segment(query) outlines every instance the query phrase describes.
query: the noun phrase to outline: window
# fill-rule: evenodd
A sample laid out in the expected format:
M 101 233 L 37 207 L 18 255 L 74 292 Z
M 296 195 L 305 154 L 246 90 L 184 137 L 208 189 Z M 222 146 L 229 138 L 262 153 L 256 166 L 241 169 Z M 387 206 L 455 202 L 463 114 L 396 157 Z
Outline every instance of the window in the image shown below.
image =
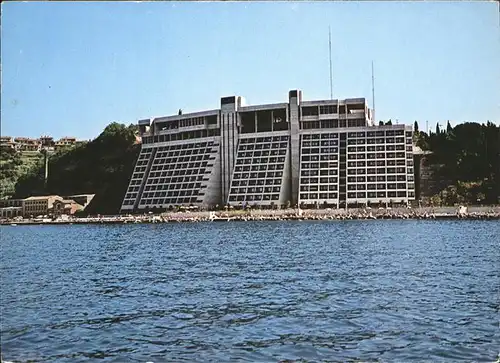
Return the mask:
M 308 107 L 302 107 L 301 112 L 302 110 L 302 116 L 318 116 L 318 106 L 310 106 Z
M 321 114 L 333 114 L 337 113 L 337 105 L 323 105 L 319 107 L 320 113 Z

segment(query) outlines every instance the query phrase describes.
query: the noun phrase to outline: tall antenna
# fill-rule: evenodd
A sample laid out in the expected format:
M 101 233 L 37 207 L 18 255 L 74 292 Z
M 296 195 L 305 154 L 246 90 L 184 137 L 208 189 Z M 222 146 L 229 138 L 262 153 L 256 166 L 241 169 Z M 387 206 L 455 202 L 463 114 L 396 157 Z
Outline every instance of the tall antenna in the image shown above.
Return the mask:
M 332 65 L 331 46 L 331 30 L 329 25 L 329 59 L 330 77 L 330 98 L 333 99 L 333 81 L 332 69 Z
M 372 77 L 372 101 L 373 113 L 372 118 L 374 122 L 375 123 L 376 123 L 375 114 L 375 89 L 374 70 L 374 64 L 373 59 L 371 63 Z

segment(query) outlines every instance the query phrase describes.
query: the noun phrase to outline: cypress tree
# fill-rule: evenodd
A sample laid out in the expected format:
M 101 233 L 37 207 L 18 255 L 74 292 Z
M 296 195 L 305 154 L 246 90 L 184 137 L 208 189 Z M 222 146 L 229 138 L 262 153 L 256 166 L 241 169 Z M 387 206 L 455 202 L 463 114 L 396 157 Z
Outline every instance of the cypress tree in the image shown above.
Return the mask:
M 449 119 L 447 123 L 447 127 L 446 131 L 447 133 L 451 133 L 453 130 L 452 126 L 451 125 Z

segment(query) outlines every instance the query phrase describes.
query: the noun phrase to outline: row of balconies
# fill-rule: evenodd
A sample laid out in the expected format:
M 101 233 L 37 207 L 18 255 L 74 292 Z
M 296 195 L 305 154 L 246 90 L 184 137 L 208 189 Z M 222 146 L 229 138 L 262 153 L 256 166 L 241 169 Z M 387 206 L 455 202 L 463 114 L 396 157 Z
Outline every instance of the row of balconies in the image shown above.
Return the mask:
M 412 143 L 412 139 L 410 138 L 406 139 L 406 143 L 404 137 L 388 137 L 384 138 L 368 138 L 348 139 L 347 141 L 347 145 L 370 145 L 401 144 L 405 144 Z
M 415 195 L 414 192 L 400 191 L 394 192 L 374 192 L 370 193 L 364 192 L 348 192 L 345 197 L 351 202 L 357 201 L 361 202 L 365 201 L 374 202 L 379 202 L 379 198 L 386 199 L 404 198 L 405 200 L 414 198 Z M 312 203 L 316 202 L 318 204 L 322 203 L 325 201 L 332 201 L 336 202 L 338 199 L 338 193 L 299 193 L 299 203 L 307 201 L 307 202 Z
M 257 187 L 232 187 L 231 190 L 231 194 L 251 194 L 272 193 L 279 193 L 281 189 L 281 184 L 271 187 L 261 187 L 263 186 Z
M 399 165 L 393 166 L 388 165 L 384 167 L 379 166 L 375 167 L 358 167 L 352 168 L 350 167 L 346 169 L 348 175 L 361 174 L 390 174 L 399 173 L 404 174 L 406 169 L 406 173 L 408 173 L 410 169 L 413 173 L 413 167 L 409 167 L 404 163 Z
M 366 115 L 363 110 L 359 110 L 362 112 L 358 113 L 343 114 L 335 113 L 330 114 L 308 115 L 301 115 L 300 117 L 300 121 L 306 122 L 310 121 L 335 120 L 337 121 L 342 120 L 351 120 L 363 118 L 366 119 Z M 362 125 L 365 126 L 366 128 L 366 125 Z
M 347 169 L 354 168 L 378 167 L 391 166 L 413 166 L 413 160 L 407 159 L 393 159 L 380 158 L 375 160 L 371 159 L 366 159 L 353 161 L 351 160 L 347 162 Z
M 347 188 L 348 191 L 392 191 L 396 190 L 405 191 L 414 191 L 414 186 L 409 185 L 401 186 L 391 186 L 391 187 L 383 185 L 377 184 L 377 188 L 373 183 L 369 185 L 348 185 Z M 325 184 L 321 185 L 300 185 L 300 192 L 311 192 L 332 191 L 336 191 L 339 189 L 339 185 L 335 184 Z
M 171 206 L 186 204 L 191 204 L 196 205 L 201 203 L 196 195 L 193 197 L 186 197 L 164 198 L 160 199 L 152 198 L 145 200 L 141 200 L 139 206 L 140 209 L 151 208 L 165 208 Z
M 268 172 L 247 173 L 234 173 L 233 180 L 240 180 L 245 179 L 249 180 L 253 179 L 258 181 L 258 183 L 262 182 L 262 184 L 263 184 L 266 178 L 271 178 L 282 177 L 282 171 L 276 171 L 274 172 L 270 171 L 266 171 Z
M 279 201 L 279 195 L 280 194 L 277 193 L 273 194 L 258 194 L 250 195 L 252 194 L 240 195 L 230 195 L 228 199 L 229 199 L 229 202 L 254 202 Z
M 246 186 L 267 185 L 277 185 L 281 184 L 282 178 L 266 178 L 263 182 L 259 179 L 259 184 L 256 179 L 251 180 L 247 179 L 243 180 L 238 180 L 236 179 L 232 181 L 231 186 L 234 187 Z

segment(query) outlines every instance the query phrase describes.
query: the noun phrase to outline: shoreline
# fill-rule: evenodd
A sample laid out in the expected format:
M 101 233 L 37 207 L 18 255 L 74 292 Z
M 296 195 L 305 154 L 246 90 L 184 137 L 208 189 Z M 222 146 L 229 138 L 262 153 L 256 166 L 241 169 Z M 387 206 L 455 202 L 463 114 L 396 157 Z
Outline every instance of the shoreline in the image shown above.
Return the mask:
M 276 210 L 239 210 L 208 212 L 172 212 L 159 214 L 82 217 L 59 219 L 41 218 L 17 220 L 8 220 L 0 221 L 0 225 L 20 226 L 25 225 L 59 225 L 82 224 L 103 224 L 170 223 L 203 222 L 235 222 L 258 221 L 286 221 L 367 220 L 500 220 L 500 206 L 493 207 L 471 207 L 466 211 L 453 207 L 408 209 L 410 208 L 382 209 L 321 210 L 323 209 L 311 210 L 290 209 Z

